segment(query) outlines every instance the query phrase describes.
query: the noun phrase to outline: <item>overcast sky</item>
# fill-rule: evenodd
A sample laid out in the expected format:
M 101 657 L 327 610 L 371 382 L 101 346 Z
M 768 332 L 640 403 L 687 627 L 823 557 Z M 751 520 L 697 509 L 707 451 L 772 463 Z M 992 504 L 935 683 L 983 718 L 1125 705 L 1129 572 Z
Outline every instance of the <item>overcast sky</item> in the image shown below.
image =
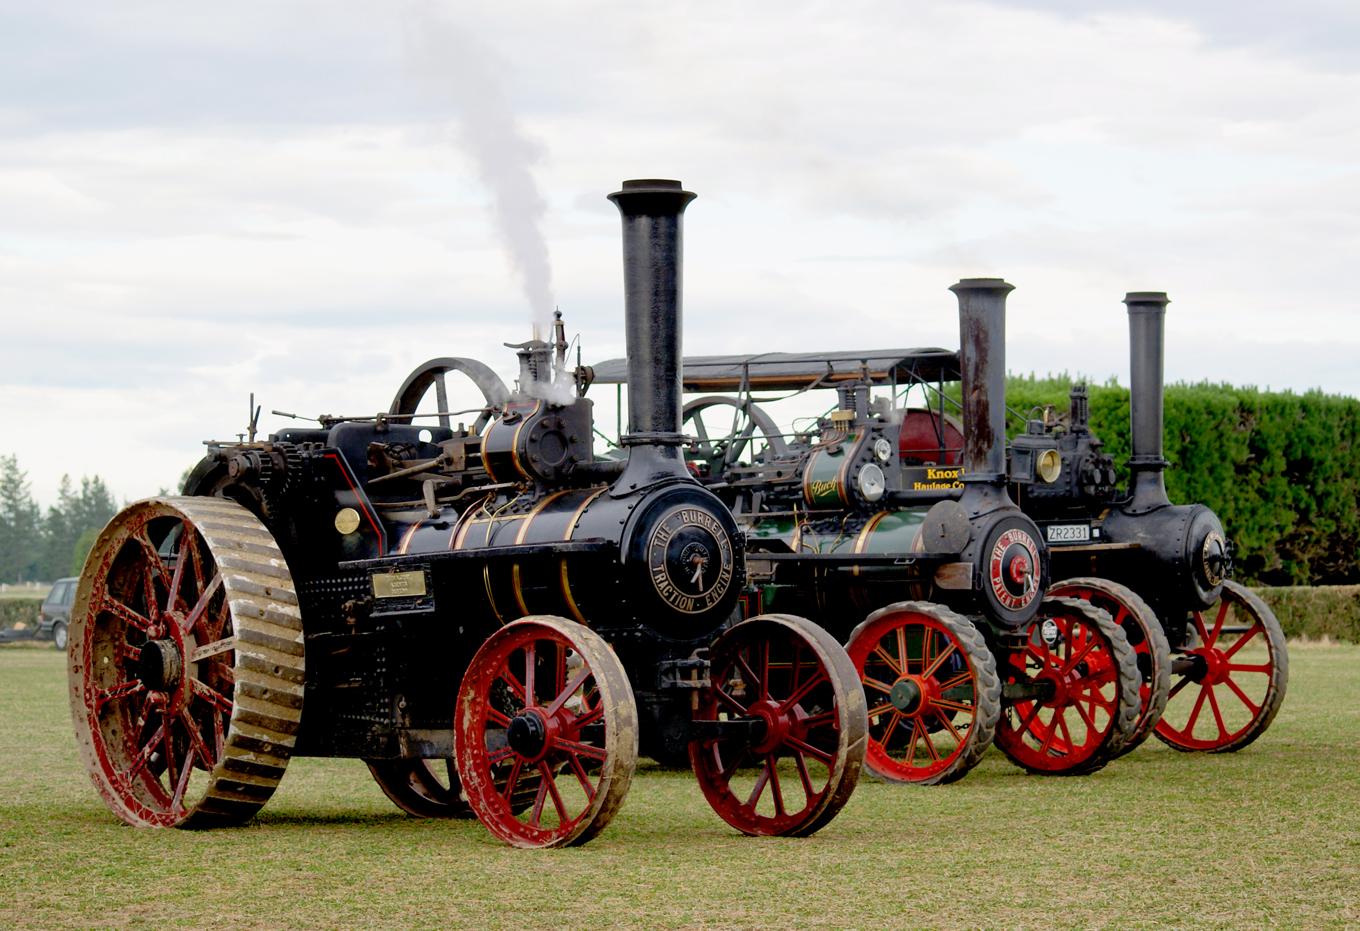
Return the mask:
M 622 353 L 618 213 L 603 197 L 627 177 L 677 177 L 700 196 L 686 216 L 685 347 L 690 353 L 958 344 L 952 282 L 981 274 L 1010 279 L 1009 368 L 1127 378 L 1126 290 L 1169 291 L 1167 377 L 1360 394 L 1360 313 L 1355 276 L 1360 245 L 1360 7 L 1348 0 L 1249 5 L 1238 2 L 762 2 L 685 4 L 580 0 L 570 3 L 4 2 L 0 51 L 0 454 L 17 453 L 42 504 L 51 503 L 60 473 L 103 475 L 124 499 L 172 486 L 209 439 L 241 431 L 252 389 L 264 403 L 266 430 L 282 423 L 269 410 L 363 414 L 385 408 L 406 372 L 431 355 L 474 355 L 511 378 L 515 359 L 500 343 L 528 338 L 532 302 L 560 305 L 588 363 Z

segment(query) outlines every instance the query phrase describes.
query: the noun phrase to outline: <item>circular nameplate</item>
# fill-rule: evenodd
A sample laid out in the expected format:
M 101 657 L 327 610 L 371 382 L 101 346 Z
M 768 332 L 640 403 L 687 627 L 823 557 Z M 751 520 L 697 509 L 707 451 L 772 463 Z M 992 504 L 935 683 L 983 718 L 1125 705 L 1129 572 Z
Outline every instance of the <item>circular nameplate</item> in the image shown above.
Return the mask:
M 1037 545 L 1029 533 L 1019 528 L 1011 528 L 1000 534 L 996 539 L 989 555 L 989 569 L 988 576 L 993 595 L 1001 606 L 1010 611 L 1020 611 L 1032 603 L 1039 591 L 1041 565 Z
M 734 564 L 732 541 L 721 523 L 707 511 L 697 507 L 685 506 L 672 509 L 659 520 L 648 539 L 646 548 L 649 573 L 652 583 L 660 597 L 672 608 L 683 613 L 698 614 L 709 610 L 721 601 L 731 585 Z

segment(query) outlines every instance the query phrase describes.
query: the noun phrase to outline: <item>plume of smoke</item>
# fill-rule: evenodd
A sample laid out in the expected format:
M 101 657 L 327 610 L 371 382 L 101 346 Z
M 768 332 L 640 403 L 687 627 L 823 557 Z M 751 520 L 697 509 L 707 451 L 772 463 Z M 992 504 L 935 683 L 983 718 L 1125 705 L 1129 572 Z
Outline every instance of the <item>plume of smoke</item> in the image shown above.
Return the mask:
M 535 338 L 548 328 L 554 304 L 551 289 L 551 271 L 546 242 L 540 227 L 547 207 L 529 169 L 543 153 L 540 146 L 521 132 L 499 76 L 509 68 L 495 53 L 464 28 L 442 16 L 428 3 L 412 5 L 406 44 L 413 64 L 430 82 L 432 89 L 456 108 L 458 139 L 475 160 L 482 181 L 493 195 L 496 222 L 512 266 L 530 306 Z

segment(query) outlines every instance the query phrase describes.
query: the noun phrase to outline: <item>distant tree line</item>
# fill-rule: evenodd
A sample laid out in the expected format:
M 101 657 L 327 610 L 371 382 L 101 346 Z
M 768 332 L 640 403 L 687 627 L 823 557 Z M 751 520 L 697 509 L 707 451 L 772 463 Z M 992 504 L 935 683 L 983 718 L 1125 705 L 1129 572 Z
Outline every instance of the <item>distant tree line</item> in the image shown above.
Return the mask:
M 119 508 L 102 478 L 82 477 L 78 489 L 67 474 L 62 477 L 56 502 L 44 511 L 32 497 L 30 484 L 15 455 L 0 456 L 0 582 L 50 581 L 78 573 L 98 533 Z
M 1299 394 L 1203 383 L 1169 385 L 1166 390 L 1164 431 L 1167 490 L 1174 503 L 1205 503 L 1217 513 L 1236 546 L 1236 575 L 1240 580 L 1267 585 L 1360 583 L 1360 400 L 1313 391 Z M 1114 384 L 1090 386 L 1091 430 L 1104 441 L 1126 484 L 1129 449 L 1129 390 Z M 1020 414 L 1050 404 L 1065 412 L 1072 379 L 1065 377 L 1010 377 L 1006 404 Z

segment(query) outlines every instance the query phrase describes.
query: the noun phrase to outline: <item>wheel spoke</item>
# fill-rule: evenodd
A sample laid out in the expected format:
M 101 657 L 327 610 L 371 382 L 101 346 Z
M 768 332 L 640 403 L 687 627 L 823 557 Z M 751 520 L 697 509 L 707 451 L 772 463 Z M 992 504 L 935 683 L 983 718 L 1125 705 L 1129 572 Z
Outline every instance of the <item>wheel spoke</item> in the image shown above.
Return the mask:
M 542 761 L 537 765 L 548 793 L 551 798 L 559 820 L 559 826 L 567 823 L 571 820 L 556 784 L 555 778 L 551 770 L 546 763 Z
M 189 679 L 192 693 L 202 698 L 212 706 L 226 713 L 230 713 L 234 707 L 230 699 L 215 689 L 198 679 Z
M 1205 626 L 1202 613 L 1195 610 L 1192 614 L 1195 628 L 1201 639 L 1201 646 L 1206 647 L 1210 646 L 1208 629 Z
M 932 708 L 938 720 L 947 728 L 951 735 L 958 745 L 961 745 L 965 740 L 953 723 L 949 716 L 937 706 L 932 705 Z
M 167 725 L 163 719 L 161 723 L 141 750 L 128 769 L 120 774 L 124 781 L 130 781 L 132 777 L 141 773 L 149 763 L 152 756 L 162 740 Z
M 1223 681 L 1243 703 L 1254 717 L 1260 712 L 1261 706 L 1254 704 L 1232 678 L 1228 678 Z
M 879 742 L 886 748 L 890 737 L 900 723 L 904 718 L 901 712 L 893 708 L 891 717 L 883 735 L 879 738 Z
M 172 809 L 179 811 L 184 811 L 183 800 L 192 770 L 193 757 L 195 752 L 194 748 L 191 744 L 186 751 L 185 758 L 181 766 L 179 778 L 176 782 L 171 802 Z
M 554 748 L 600 760 L 605 760 L 609 757 L 607 751 L 603 748 L 559 737 L 553 741 Z
M 1168 693 L 1168 701 L 1174 697 L 1192 681 L 1188 676 L 1182 678 L 1172 686 Z
M 975 714 L 975 710 L 974 706 L 951 700 L 942 698 L 934 698 L 930 700 L 929 704 L 935 707 L 973 715 Z
M 106 689 L 101 689 L 96 692 L 95 699 L 95 705 L 96 711 L 101 710 L 103 706 L 112 701 L 116 701 L 141 692 L 145 689 L 141 680 L 137 679 L 125 681 Z
M 834 755 L 818 748 L 796 737 L 790 735 L 785 738 L 786 744 L 801 752 L 809 755 L 829 765 L 834 761 Z
M 1079 662 L 1083 659 L 1097 647 L 1097 642 L 1094 636 L 1088 636 L 1081 648 L 1077 653 L 1069 658 L 1061 667 L 1061 674 L 1066 675 L 1073 671 Z
M 524 685 L 509 668 L 508 663 L 503 663 L 500 672 L 497 674 L 500 679 L 506 682 L 512 692 L 521 700 L 522 706 L 527 707 L 530 703 L 526 697 L 527 693 Z
M 181 545 L 181 553 L 177 556 L 165 604 L 164 611 L 168 614 L 174 610 L 175 604 L 179 597 L 185 562 Z M 186 535 L 192 534 L 192 528 L 187 521 L 182 524 L 181 542 Z
M 1214 626 L 1210 634 L 1210 639 L 1206 646 L 1213 646 L 1221 634 L 1224 624 L 1226 616 L 1230 608 L 1230 602 L 1226 599 L 1221 599 L 1220 606 L 1215 621 Z
M 818 794 L 813 786 L 810 773 L 808 769 L 805 756 L 800 752 L 795 752 L 794 756 L 795 766 L 805 795 L 805 799 L 810 802 Z
M 535 643 L 531 641 L 524 647 L 525 663 L 525 670 L 524 683 L 526 706 L 532 706 L 537 704 L 535 683 L 536 669 Z
M 1039 751 L 1042 754 L 1047 755 L 1051 750 L 1051 746 L 1057 734 L 1056 722 L 1060 719 L 1063 713 L 1061 709 L 1054 709 L 1054 713 L 1053 717 L 1047 725 L 1048 729 L 1047 734 L 1042 741 Z
M 152 621 L 142 615 L 111 595 L 107 590 L 101 588 L 94 598 L 94 610 L 98 611 L 102 610 L 112 614 L 115 618 L 144 633 L 150 630 Z
M 787 814 L 777 771 L 777 762 L 772 755 L 767 758 L 766 762 L 770 775 L 772 797 L 777 817 L 786 817 Z
M 547 784 L 552 780 L 543 778 L 540 770 L 540 776 L 539 785 L 535 797 L 531 812 L 530 822 L 533 827 L 541 827 L 541 820 L 544 806 L 547 796 Z
M 198 726 L 186 709 L 181 709 L 179 717 L 187 732 L 190 748 L 206 766 L 210 767 L 215 764 L 217 758 L 211 753 L 204 742 Z
M 190 662 L 201 662 L 211 657 L 235 650 L 236 644 L 236 639 L 234 635 L 196 648 L 191 651 L 188 658 Z
M 739 651 L 734 658 L 736 665 L 739 667 L 744 683 L 748 689 L 757 689 L 761 679 L 751 667 L 743 651 Z
M 516 757 L 513 762 L 504 787 L 501 794 L 505 801 L 509 802 L 518 783 L 522 771 L 523 759 Z
M 912 729 L 909 737 L 908 752 L 905 761 L 905 765 L 909 768 L 913 765 L 915 758 L 917 747 L 917 737 L 921 730 L 919 719 L 913 717 L 911 720 Z
M 577 754 L 571 753 L 568 758 L 572 769 L 587 796 L 587 805 L 593 803 L 596 789 L 584 769 Z
M 1265 629 L 1258 619 L 1253 625 L 1245 634 L 1240 636 L 1224 653 L 1225 659 L 1230 659 L 1249 641 L 1255 637 L 1258 633 L 1263 634 Z
M 891 694 L 893 687 L 885 683 L 870 676 L 864 675 L 861 680 L 863 685 L 886 694 Z
M 929 667 L 922 673 L 922 677 L 925 678 L 932 676 L 945 660 L 957 651 L 954 642 L 948 642 L 946 648 L 936 655 Z
M 502 728 L 508 727 L 510 723 L 510 719 L 507 715 L 495 708 L 488 706 L 486 719 L 491 722 Z
M 767 639 L 760 642 L 760 649 L 761 655 L 759 684 L 760 682 L 760 699 L 766 699 L 770 697 L 769 688 L 770 656 L 770 641 Z
M 1028 710 L 1028 714 L 1021 718 L 1021 722 L 1016 730 L 1017 734 L 1022 735 L 1030 730 L 1040 710 L 1041 706 L 1038 702 L 1031 702 Z M 1015 710 L 1019 711 L 1019 705 L 1017 705 Z
M 905 675 L 905 671 L 899 663 L 898 659 L 893 657 L 882 648 L 881 642 L 874 647 L 873 653 L 879 656 L 882 661 L 895 673 L 899 676 Z
M 929 730 L 922 721 L 920 730 L 926 749 L 931 758 L 932 762 L 938 763 L 940 759 L 939 754 L 933 743 L 930 736 Z
M 1208 700 L 1221 738 L 1225 739 L 1230 735 L 1223 719 L 1221 711 L 1216 698 L 1215 690 L 1213 686 L 1209 686 L 1208 691 Z
M 748 714 L 748 707 L 743 705 L 719 686 L 715 686 L 714 691 L 720 702 L 728 706 L 737 713 L 744 716 Z
M 215 573 L 213 578 L 184 619 L 181 629 L 186 633 L 192 630 L 205 616 L 212 599 L 222 584 L 222 577 L 220 573 Z
M 966 669 L 954 677 L 938 685 L 941 692 L 949 691 L 972 681 L 972 674 L 971 670 Z
M 761 771 L 745 803 L 747 808 L 755 808 L 759 798 L 768 782 L 770 773 L 769 758 L 767 757 L 763 762 Z
M 1058 725 L 1062 732 L 1066 745 L 1066 750 L 1062 752 L 1070 755 L 1076 748 L 1076 743 L 1072 737 L 1064 714 L 1057 718 Z M 1087 734 L 1088 738 L 1088 743 L 1092 732 L 1088 730 Z
M 1196 722 L 1204 704 L 1209 687 L 1207 684 L 1201 684 L 1199 696 L 1194 704 L 1192 711 L 1184 728 L 1184 732 L 1188 734 L 1192 734 Z
M 592 674 L 590 668 L 583 665 L 581 669 L 563 689 L 545 710 L 545 714 L 550 717 L 555 715 Z
M 822 683 L 828 681 L 825 672 L 819 666 L 816 674 L 807 680 L 800 686 L 786 699 L 779 706 L 779 713 L 785 713 L 798 704 L 813 688 Z

